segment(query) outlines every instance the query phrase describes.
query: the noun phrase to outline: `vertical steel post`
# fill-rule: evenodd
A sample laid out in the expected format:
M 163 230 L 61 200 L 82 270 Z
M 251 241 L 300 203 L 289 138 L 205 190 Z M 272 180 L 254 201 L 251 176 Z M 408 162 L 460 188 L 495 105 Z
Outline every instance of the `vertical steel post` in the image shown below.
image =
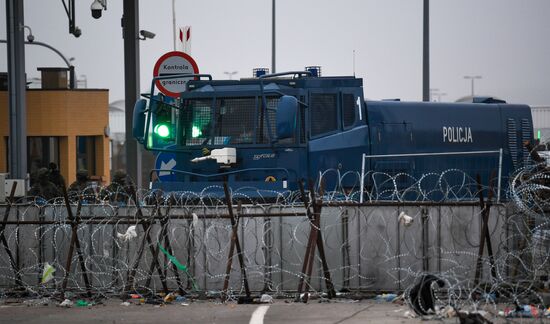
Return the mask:
M 497 203 L 500 203 L 501 193 L 501 189 L 502 171 L 502 166 L 503 154 L 503 150 L 501 147 L 499 150 L 499 158 L 498 177 L 497 199 Z
M 272 68 L 271 73 L 276 73 L 276 5 L 275 0 L 272 0 Z
M 424 0 L 423 5 L 423 101 L 430 101 L 430 95 L 429 91 L 430 85 L 430 79 L 429 56 L 429 0 Z
M 141 151 L 137 141 L 132 135 L 133 110 L 135 102 L 139 99 L 140 91 L 140 67 L 139 38 L 138 34 L 139 24 L 139 5 L 137 0 L 123 0 L 123 16 L 122 21 L 124 44 L 124 60 L 125 82 L 125 129 L 126 165 L 127 173 L 135 182 L 138 189 L 142 187 L 141 164 Z
M 26 129 L 26 90 L 25 67 L 24 34 L 24 15 L 23 0 L 6 0 L 7 31 L 8 83 L 9 109 L 9 171 L 11 178 L 25 179 L 27 171 L 27 152 Z
M 175 4 L 175 0 L 172 0 L 172 12 L 173 36 L 173 50 L 176 51 L 176 17 Z
M 365 167 L 365 155 L 363 152 L 362 157 L 362 165 L 361 170 L 360 189 L 360 203 L 363 203 L 364 199 L 363 197 L 364 193 L 364 185 Z
M 422 249 L 423 267 L 423 271 L 428 272 L 430 271 L 429 260 L 429 217 L 428 213 L 427 208 L 423 208 L 421 209 L 422 219 Z

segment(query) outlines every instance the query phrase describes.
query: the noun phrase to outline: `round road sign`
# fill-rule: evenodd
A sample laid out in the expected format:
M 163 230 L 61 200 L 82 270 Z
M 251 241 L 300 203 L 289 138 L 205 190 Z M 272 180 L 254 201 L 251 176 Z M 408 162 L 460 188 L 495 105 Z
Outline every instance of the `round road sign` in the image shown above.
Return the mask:
M 185 53 L 177 51 L 173 51 L 165 54 L 157 60 L 153 71 L 154 77 L 161 76 L 166 76 L 180 74 L 198 74 L 199 72 L 198 66 L 192 57 Z M 187 82 L 193 78 L 172 78 L 157 80 L 156 83 L 157 88 L 164 94 L 171 97 L 176 98 L 180 96 L 180 93 L 185 91 L 185 86 Z

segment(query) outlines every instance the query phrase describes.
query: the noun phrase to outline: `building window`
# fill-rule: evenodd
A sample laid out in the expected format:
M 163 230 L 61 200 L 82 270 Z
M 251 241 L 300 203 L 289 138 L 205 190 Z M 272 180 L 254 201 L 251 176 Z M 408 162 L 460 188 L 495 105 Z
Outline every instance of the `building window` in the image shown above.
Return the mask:
M 27 171 L 29 174 L 33 174 L 41 168 L 47 168 L 50 162 L 56 163 L 59 167 L 59 137 L 35 136 L 29 136 L 27 139 Z
M 311 94 L 311 111 L 310 109 L 311 116 L 311 136 L 314 136 L 334 131 L 338 129 L 337 122 L 337 107 L 336 94 Z
M 84 169 L 88 170 L 88 175 L 95 175 L 96 173 L 95 157 L 96 149 L 95 136 L 76 136 L 76 159 L 77 171 Z

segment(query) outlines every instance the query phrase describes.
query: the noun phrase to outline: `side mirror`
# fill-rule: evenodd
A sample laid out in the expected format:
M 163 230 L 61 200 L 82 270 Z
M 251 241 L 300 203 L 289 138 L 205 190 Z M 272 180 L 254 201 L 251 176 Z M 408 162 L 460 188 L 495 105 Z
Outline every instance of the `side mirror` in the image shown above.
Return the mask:
M 298 101 L 295 97 L 286 95 L 281 97 L 278 104 L 276 113 L 277 137 L 278 140 L 289 138 L 293 137 L 295 133 L 297 123 Z
M 144 141 L 145 117 L 145 113 L 147 102 L 145 99 L 139 99 L 135 104 L 133 112 L 133 135 L 137 140 L 138 142 L 143 143 Z

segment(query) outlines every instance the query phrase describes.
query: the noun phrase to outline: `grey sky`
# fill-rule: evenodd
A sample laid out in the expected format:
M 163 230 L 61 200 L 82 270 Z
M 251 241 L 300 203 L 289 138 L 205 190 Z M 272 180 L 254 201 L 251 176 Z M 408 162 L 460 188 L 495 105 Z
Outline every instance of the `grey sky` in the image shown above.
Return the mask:
M 421 100 L 422 24 L 422 0 L 338 0 L 277 0 L 277 71 L 302 69 L 308 65 L 322 65 L 323 75 L 352 75 L 353 49 L 356 53 L 356 75 L 364 78 L 366 97 L 375 99 L 386 98 Z M 463 79 L 464 75 L 482 75 L 483 79 L 476 81 L 476 93 L 493 95 L 511 102 L 535 105 L 550 104 L 550 18 L 550 0 L 431 0 L 431 87 L 447 93 L 442 100 L 450 102 L 470 93 L 470 82 Z M 216 78 L 227 78 L 223 71 L 239 71 L 238 77 L 250 77 L 253 67 L 271 67 L 271 0 L 206 0 L 200 1 L 176 0 L 178 26 L 191 25 L 193 29 L 192 53 L 202 73 L 210 73 Z M 68 33 L 68 21 L 60 0 L 25 0 L 25 23 L 31 27 L 36 39 L 56 47 L 68 57 L 74 57 L 77 74 L 87 76 L 89 87 L 110 89 L 110 102 L 124 97 L 122 30 L 120 24 L 122 0 L 108 0 L 108 9 L 98 21 L 91 17 L 89 8 L 92 0 L 77 0 L 77 24 L 82 30 L 82 36 L 78 39 Z M 155 39 L 141 42 L 141 89 L 148 89 L 154 63 L 163 53 L 172 50 L 172 19 L 171 0 L 141 0 L 140 5 L 140 26 L 157 34 Z M 63 62 L 49 50 L 34 46 L 26 46 L 26 66 L 28 77 L 38 76 L 37 66 L 63 66 Z M 5 0 L 0 5 L 0 38 L 6 38 Z M 0 43 L 0 71 L 6 71 L 6 46 Z

